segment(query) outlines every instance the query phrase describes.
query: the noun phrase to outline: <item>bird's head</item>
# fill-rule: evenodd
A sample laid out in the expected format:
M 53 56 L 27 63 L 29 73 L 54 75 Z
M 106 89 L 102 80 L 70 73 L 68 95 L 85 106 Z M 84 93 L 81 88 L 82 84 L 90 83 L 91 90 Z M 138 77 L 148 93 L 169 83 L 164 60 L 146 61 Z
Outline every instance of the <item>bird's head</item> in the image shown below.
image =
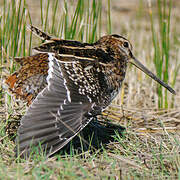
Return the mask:
M 112 54 L 113 58 L 114 56 L 113 61 L 122 61 L 126 63 L 131 63 L 150 77 L 156 81 L 167 89 L 173 94 L 176 94 L 176 92 L 168 85 L 162 81 L 154 74 L 149 70 L 138 60 L 136 58 L 133 54 L 132 51 L 132 46 L 130 42 L 125 38 L 124 37 L 119 35 L 114 34 L 112 35 L 108 35 L 101 38 L 98 42 L 100 44 L 105 48 L 106 48 L 106 51 L 108 51 Z

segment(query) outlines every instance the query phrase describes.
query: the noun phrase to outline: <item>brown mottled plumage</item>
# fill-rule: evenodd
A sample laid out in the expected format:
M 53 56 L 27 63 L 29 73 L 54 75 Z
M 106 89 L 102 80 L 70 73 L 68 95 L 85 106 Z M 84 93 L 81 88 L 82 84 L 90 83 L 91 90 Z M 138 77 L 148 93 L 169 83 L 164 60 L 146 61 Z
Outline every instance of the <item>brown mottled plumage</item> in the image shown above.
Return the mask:
M 117 35 L 108 35 L 101 38 L 96 42 L 92 44 L 54 38 L 32 26 L 28 28 L 47 42 L 38 47 L 34 48 L 39 54 L 24 58 L 14 58 L 22 66 L 19 71 L 11 75 L 6 82 L 9 86 L 9 89 L 22 99 L 24 99 L 31 105 L 22 119 L 18 132 L 17 143 L 17 151 L 24 155 L 28 155 L 31 151 L 31 145 L 38 146 L 40 142 L 43 150 L 46 151 L 47 156 L 52 155 L 63 147 L 85 127 L 94 117 L 102 112 L 112 101 L 118 93 L 125 76 L 127 65 L 130 62 L 143 71 L 152 78 L 168 89 L 171 93 L 175 94 L 174 90 L 160 80 L 137 60 L 132 53 L 132 47 L 129 41 L 124 37 Z
M 35 54 L 37 55 L 27 57 L 25 58 L 14 58 L 15 61 L 21 65 L 21 68 L 16 72 L 7 78 L 6 82 L 9 86 L 10 91 L 18 98 L 27 101 L 28 105 L 30 105 L 32 101 L 42 89 L 44 89 L 47 84 L 46 79 L 48 71 L 48 54 Z

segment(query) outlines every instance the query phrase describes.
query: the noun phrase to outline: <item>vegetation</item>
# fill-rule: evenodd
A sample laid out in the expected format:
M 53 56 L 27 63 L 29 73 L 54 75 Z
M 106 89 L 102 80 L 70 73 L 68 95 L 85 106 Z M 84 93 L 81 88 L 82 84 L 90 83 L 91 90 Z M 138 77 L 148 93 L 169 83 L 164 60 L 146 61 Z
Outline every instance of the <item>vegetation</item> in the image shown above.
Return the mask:
M 155 22 L 154 21 L 151 6 L 149 11 L 151 22 L 152 36 L 153 40 L 154 52 L 154 62 L 156 69 L 157 75 L 164 80 L 164 82 L 168 83 L 169 77 L 169 70 L 170 62 L 169 64 L 170 54 L 170 21 L 171 17 L 172 1 L 170 0 L 167 4 L 166 0 L 160 1 L 162 0 L 157 0 L 158 14 L 158 23 L 159 27 L 158 29 L 159 33 L 157 33 L 154 26 Z M 167 90 L 165 91 L 165 95 L 163 96 L 162 92 L 162 88 L 160 85 L 158 88 L 158 97 L 159 95 L 158 104 L 159 108 L 164 108 L 162 107 L 168 108 L 168 103 Z M 171 79 L 173 83 L 174 82 L 176 81 L 176 77 L 179 70 L 179 66 L 175 69 L 175 73 L 172 74 L 173 78 Z
M 151 4 L 147 8 L 147 3 L 141 0 L 137 1 L 140 7 L 135 10 L 128 1 L 125 8 L 119 6 L 117 2 L 108 0 L 104 1 L 88 0 L 68 1 L 64 0 L 64 2 L 56 0 L 52 1 L 38 1 L 34 7 L 32 2 L 27 0 L 12 1 L 0 0 L 0 40 L 1 47 L 0 51 L 1 65 L 0 70 L 1 74 L 0 93 L 0 175 L 1 179 L 111 179 L 180 179 L 180 109 L 179 111 L 180 103 L 179 96 L 172 96 L 165 90 L 160 87 L 154 88 L 155 84 L 145 75 L 135 68 L 130 66 L 127 73 L 126 79 L 120 94 L 111 106 L 99 118 L 124 126 L 127 130 L 121 135 L 117 132 L 114 133 L 113 140 L 107 144 L 100 144 L 96 151 L 83 151 L 80 153 L 73 150 L 68 153 L 63 154 L 58 154 L 53 157 L 48 159 L 41 154 L 37 154 L 32 158 L 28 160 L 24 160 L 18 157 L 16 158 L 13 150 L 15 146 L 13 141 L 6 135 L 6 129 L 8 122 L 20 120 L 25 111 L 25 106 L 22 102 L 16 101 L 11 97 L 4 88 L 3 81 L 7 75 L 15 71 L 19 66 L 13 62 L 12 57 L 19 56 L 26 56 L 32 54 L 32 47 L 41 43 L 39 39 L 33 36 L 30 32 L 26 31 L 26 24 L 32 24 L 49 33 L 55 36 L 67 39 L 74 39 L 86 42 L 95 42 L 102 34 L 113 33 L 117 33 L 127 37 L 132 42 L 134 54 L 147 66 L 166 82 L 174 86 L 178 95 L 180 85 L 178 81 L 180 64 L 178 60 L 180 58 L 179 47 L 180 43 L 178 37 L 180 35 L 178 23 L 180 18 L 179 11 L 178 1 L 158 0 L 155 4 Z M 153 66 L 154 61 L 155 69 Z

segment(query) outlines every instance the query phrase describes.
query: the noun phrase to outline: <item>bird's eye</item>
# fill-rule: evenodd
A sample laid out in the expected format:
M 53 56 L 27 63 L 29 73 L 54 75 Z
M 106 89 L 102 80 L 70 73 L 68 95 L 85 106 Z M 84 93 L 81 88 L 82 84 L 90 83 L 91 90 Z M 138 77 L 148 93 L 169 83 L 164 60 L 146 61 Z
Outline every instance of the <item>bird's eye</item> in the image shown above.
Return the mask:
M 129 44 L 126 40 L 123 44 L 124 47 L 127 48 L 129 47 Z

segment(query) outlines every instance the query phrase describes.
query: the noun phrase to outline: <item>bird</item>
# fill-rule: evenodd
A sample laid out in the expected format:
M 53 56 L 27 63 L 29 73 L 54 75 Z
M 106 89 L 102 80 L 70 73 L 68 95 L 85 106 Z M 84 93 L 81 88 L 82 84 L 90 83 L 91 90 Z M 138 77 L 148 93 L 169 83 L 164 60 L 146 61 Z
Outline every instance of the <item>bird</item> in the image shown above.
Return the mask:
M 122 36 L 115 34 L 102 36 L 99 40 L 93 43 L 85 43 L 73 40 L 66 40 L 54 37 L 44 32 L 32 24 L 27 27 L 36 35 L 42 39 L 44 43 L 34 48 L 36 54 L 26 57 L 13 58 L 15 61 L 21 65 L 20 69 L 8 77 L 5 82 L 9 87 L 9 89 L 16 97 L 26 101 L 29 106 L 25 114 L 21 119 L 16 138 L 16 152 L 24 156 L 29 156 L 33 147 L 41 146 L 47 157 L 51 156 L 60 150 L 84 129 L 96 116 L 100 114 L 108 107 L 119 92 L 126 74 L 127 64 L 132 64 L 163 86 L 173 94 L 177 94 L 171 87 L 162 81 L 154 74 L 145 67 L 132 53 L 132 46 L 129 40 Z

